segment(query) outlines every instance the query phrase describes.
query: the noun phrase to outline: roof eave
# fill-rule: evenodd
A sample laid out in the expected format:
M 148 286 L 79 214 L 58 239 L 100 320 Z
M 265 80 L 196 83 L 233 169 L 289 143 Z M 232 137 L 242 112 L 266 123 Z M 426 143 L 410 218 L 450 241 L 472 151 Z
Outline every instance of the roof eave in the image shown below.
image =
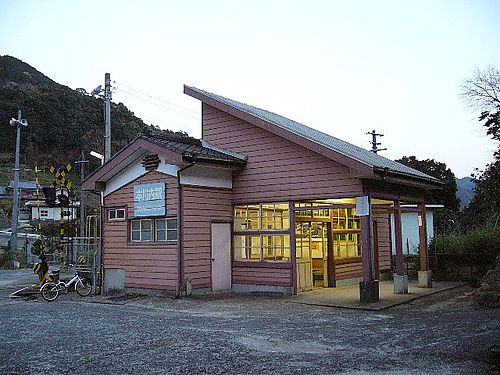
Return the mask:
M 435 190 L 443 188 L 444 184 L 443 182 L 433 177 L 426 178 L 422 176 L 414 175 L 392 170 L 385 168 L 380 168 L 374 167 L 374 171 L 378 178 L 384 180 L 394 182 L 399 184 L 412 186 Z

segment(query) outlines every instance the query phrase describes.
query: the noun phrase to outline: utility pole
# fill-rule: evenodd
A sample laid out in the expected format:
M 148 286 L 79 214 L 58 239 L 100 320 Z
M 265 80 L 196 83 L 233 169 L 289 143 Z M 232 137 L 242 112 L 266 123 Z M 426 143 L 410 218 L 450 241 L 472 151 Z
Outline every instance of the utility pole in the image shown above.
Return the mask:
M 105 133 L 104 137 L 105 139 L 104 149 L 105 151 L 105 157 L 104 161 L 107 162 L 111 157 L 111 126 L 110 119 L 111 115 L 110 111 L 111 93 L 111 88 L 110 73 L 106 73 L 105 76 L 104 102 L 104 111 Z
M 381 137 L 385 135 L 384 134 L 376 133 L 375 129 L 370 132 L 365 133 L 368 135 L 372 135 L 372 141 L 370 141 L 371 145 L 372 145 L 372 149 L 371 151 L 376 154 L 379 151 L 387 150 L 387 148 L 378 148 L 379 145 L 381 145 L 381 143 L 377 142 L 377 136 Z
M 21 119 L 21 110 L 18 110 L 18 115 L 17 119 L 12 118 L 9 122 L 11 126 L 16 126 L 16 148 L 15 155 L 14 178 L 13 194 L 12 205 L 12 218 L 11 241 L 11 248 L 12 256 L 14 257 L 17 250 L 17 235 L 18 215 L 19 193 L 19 165 L 20 143 L 20 139 L 21 125 L 27 127 L 28 123 L 25 119 Z
M 81 181 L 80 190 L 80 213 L 79 217 L 80 223 L 79 227 L 80 229 L 80 237 L 84 237 L 85 220 L 84 209 L 84 205 L 83 188 L 82 183 L 84 179 L 84 165 L 90 161 L 85 159 L 84 150 L 81 150 L 81 153 L 79 159 L 74 162 L 76 164 L 80 164 L 80 183 Z M 83 244 L 83 240 L 81 240 L 82 242 Z

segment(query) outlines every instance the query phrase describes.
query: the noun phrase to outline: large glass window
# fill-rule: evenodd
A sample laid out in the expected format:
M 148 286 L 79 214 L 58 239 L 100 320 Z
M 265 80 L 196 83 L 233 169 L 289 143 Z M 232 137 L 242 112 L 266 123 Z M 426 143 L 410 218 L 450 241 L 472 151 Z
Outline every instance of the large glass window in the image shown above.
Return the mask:
M 332 227 L 334 235 L 334 255 L 336 259 L 358 257 L 362 255 L 361 226 L 359 217 L 355 216 L 355 208 L 348 208 L 344 209 L 332 209 Z
M 243 205 L 235 206 L 234 211 L 234 259 L 238 261 L 248 260 L 261 261 L 290 261 L 289 212 L 288 203 L 264 203 L 266 204 Z

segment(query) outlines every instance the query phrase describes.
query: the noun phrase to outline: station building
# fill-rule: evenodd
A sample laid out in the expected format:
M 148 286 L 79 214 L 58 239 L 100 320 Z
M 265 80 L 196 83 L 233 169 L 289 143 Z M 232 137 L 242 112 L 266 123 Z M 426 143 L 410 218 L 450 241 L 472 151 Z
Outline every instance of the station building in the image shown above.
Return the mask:
M 103 278 L 117 270 L 125 270 L 125 288 L 155 289 L 177 294 L 231 290 L 239 292 L 272 291 L 294 294 L 310 290 L 359 283 L 361 301 L 378 300 L 378 280 L 391 273 L 391 255 L 394 245 L 396 256 L 395 293 L 406 293 L 407 285 L 402 256 L 401 212 L 413 211 L 419 215 L 420 261 L 419 284 L 431 287 L 431 273 L 428 266 L 425 198 L 427 190 L 441 188 L 441 181 L 418 171 L 274 113 L 185 85 L 184 93 L 201 101 L 202 139 L 150 133 L 139 136 L 84 181 L 84 189 L 103 191 Z

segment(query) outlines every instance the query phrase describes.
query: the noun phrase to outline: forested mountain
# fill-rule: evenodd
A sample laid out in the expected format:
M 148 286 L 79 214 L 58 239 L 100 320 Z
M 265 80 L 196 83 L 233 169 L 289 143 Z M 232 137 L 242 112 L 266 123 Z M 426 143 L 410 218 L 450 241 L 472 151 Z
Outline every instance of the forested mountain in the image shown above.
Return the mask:
M 62 165 L 77 159 L 82 149 L 88 152 L 92 150 L 103 153 L 103 99 L 93 97 L 59 84 L 44 75 L 29 65 L 11 56 L 0 56 L 0 154 L 13 155 L 15 150 L 15 128 L 9 125 L 9 120 L 17 115 L 18 109 L 22 109 L 22 117 L 28 121 L 28 127 L 21 130 L 21 160 L 30 166 L 47 164 Z M 144 128 L 145 124 L 122 104 L 111 103 L 112 143 L 113 153 L 122 148 Z
M 462 210 L 469 205 L 475 194 L 474 190 L 475 184 L 471 177 L 464 177 L 456 180 L 457 184 L 457 195 L 460 201 L 460 209 Z

